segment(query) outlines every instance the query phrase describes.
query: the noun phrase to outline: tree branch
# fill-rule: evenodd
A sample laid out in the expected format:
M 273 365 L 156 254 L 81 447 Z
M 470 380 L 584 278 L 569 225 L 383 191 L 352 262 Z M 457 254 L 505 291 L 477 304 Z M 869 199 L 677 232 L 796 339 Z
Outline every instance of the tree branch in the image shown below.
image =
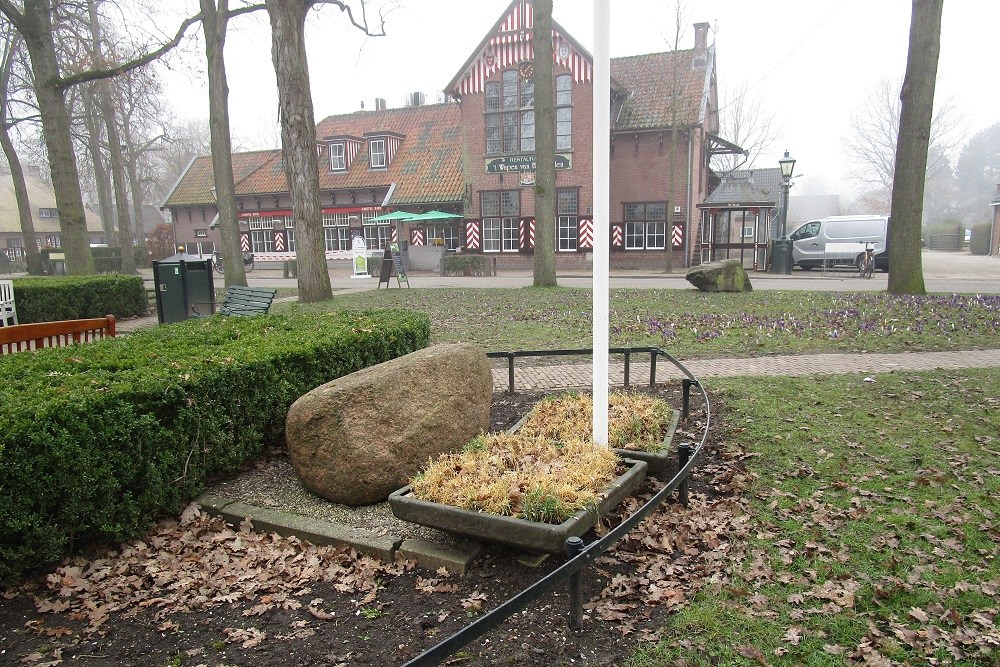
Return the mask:
M 18 8 L 9 0 L 0 0 L 0 11 L 15 28 L 20 32 L 22 32 L 24 25 L 24 16 Z
M 149 53 L 111 68 L 95 69 L 60 78 L 56 86 L 64 90 L 76 84 L 113 77 L 143 66 L 157 59 L 177 46 L 190 26 L 201 21 L 201 13 L 185 20 L 181 25 L 173 39 L 162 45 L 157 49 Z
M 363 32 L 367 36 L 375 37 L 386 36 L 384 22 L 384 16 L 380 15 L 380 32 L 371 32 L 368 23 L 365 3 L 361 2 L 361 11 L 362 19 L 360 23 L 355 18 L 351 6 L 342 0 L 307 0 L 311 6 L 324 4 L 333 5 L 339 8 L 342 12 L 346 12 L 352 25 Z

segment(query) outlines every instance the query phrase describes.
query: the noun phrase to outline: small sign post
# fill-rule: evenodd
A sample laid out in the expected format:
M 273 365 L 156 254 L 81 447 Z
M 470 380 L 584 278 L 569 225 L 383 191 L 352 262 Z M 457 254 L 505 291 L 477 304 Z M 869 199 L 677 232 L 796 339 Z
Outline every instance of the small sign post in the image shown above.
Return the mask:
M 360 235 L 356 235 L 353 239 L 352 244 L 353 262 L 353 272 L 350 278 L 369 278 L 367 262 L 367 246 L 364 238 Z

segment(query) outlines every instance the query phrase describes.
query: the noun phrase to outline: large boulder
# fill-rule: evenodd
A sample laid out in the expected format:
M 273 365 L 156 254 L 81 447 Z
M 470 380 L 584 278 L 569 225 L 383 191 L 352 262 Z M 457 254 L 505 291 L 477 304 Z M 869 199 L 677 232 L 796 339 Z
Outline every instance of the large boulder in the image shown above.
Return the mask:
M 686 275 L 686 279 L 701 291 L 712 292 L 752 292 L 752 286 L 749 278 L 739 259 L 727 259 L 700 265 L 689 270 Z
M 435 455 L 460 450 L 471 438 L 489 429 L 492 392 L 492 374 L 484 349 L 470 344 L 437 345 L 350 374 L 318 387 L 298 399 L 290 408 L 286 423 L 287 443 L 293 467 L 307 489 L 333 502 L 354 506 L 386 501 L 390 493 L 404 486 Z

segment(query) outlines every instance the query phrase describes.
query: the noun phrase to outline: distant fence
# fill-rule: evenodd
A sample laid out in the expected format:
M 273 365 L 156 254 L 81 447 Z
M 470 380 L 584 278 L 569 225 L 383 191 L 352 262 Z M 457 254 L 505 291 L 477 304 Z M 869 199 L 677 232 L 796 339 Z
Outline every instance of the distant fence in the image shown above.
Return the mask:
M 928 241 L 928 248 L 932 250 L 949 251 L 960 251 L 964 249 L 964 234 L 954 233 L 949 234 L 942 234 L 930 235 Z

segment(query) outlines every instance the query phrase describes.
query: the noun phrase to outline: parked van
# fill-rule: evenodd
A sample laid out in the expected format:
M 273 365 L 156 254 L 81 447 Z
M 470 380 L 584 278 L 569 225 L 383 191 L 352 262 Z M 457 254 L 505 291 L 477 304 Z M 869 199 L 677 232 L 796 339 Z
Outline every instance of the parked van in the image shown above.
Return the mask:
M 857 215 L 853 216 L 835 216 L 807 222 L 798 227 L 789 237 L 792 242 L 792 263 L 806 270 L 823 266 L 824 262 L 829 266 L 858 265 L 868 243 L 874 244 L 875 260 L 875 269 L 888 272 L 887 233 L 890 219 L 886 216 Z

